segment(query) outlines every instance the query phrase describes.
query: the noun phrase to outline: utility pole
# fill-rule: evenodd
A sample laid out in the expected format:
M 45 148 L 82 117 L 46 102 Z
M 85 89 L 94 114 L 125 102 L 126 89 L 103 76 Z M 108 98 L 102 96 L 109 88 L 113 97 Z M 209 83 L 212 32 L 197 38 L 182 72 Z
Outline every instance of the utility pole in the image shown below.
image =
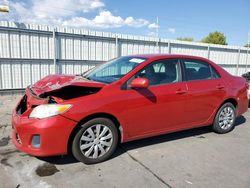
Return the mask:
M 248 34 L 248 46 L 250 46 L 250 31 Z
M 250 31 L 248 34 L 247 50 L 246 61 L 245 73 L 246 71 L 247 73 L 248 65 L 248 58 L 249 54 L 250 42 Z
M 156 22 L 156 34 L 157 40 L 156 45 L 158 53 L 160 53 L 160 49 L 159 42 L 160 41 L 159 36 L 159 20 L 157 15 Z
M 157 15 L 156 22 L 157 25 L 156 30 L 156 37 L 159 38 L 159 20 Z

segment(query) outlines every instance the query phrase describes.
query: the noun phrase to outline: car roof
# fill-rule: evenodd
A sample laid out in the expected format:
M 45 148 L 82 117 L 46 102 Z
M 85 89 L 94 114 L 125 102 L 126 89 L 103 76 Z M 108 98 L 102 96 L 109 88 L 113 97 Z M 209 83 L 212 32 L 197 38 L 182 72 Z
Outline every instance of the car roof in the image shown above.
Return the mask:
M 176 54 L 138 54 L 134 55 L 129 55 L 133 57 L 144 58 L 149 58 L 147 59 L 154 58 L 190 58 L 201 59 L 205 59 L 205 58 L 197 56 L 188 55 Z

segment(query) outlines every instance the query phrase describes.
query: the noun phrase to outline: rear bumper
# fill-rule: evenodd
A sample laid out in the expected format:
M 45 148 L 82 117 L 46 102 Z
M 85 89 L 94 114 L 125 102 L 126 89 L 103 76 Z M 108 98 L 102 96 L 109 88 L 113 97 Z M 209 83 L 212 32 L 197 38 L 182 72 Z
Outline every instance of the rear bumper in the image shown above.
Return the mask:
M 12 117 L 12 140 L 14 144 L 19 150 L 32 155 L 37 156 L 48 156 L 66 154 L 68 146 L 68 141 L 71 133 L 77 122 L 68 119 L 64 117 L 59 115 L 48 118 L 42 119 L 31 119 L 26 116 L 18 115 L 14 110 Z M 39 136 L 40 140 L 40 146 L 36 147 L 32 144 L 32 140 L 34 136 Z
M 238 104 L 237 109 L 237 116 L 239 116 L 248 111 L 249 101 L 249 92 L 247 91 L 245 92 L 243 92 L 237 99 Z

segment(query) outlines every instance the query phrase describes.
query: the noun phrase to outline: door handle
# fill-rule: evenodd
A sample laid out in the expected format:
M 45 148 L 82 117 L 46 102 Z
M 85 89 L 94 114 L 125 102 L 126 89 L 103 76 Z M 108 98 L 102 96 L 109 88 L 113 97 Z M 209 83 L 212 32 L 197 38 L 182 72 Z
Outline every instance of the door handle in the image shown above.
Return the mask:
M 183 94 L 187 93 L 187 90 L 178 89 L 176 92 L 176 94 Z
M 217 89 L 221 89 L 225 88 L 225 86 L 220 84 L 216 86 Z

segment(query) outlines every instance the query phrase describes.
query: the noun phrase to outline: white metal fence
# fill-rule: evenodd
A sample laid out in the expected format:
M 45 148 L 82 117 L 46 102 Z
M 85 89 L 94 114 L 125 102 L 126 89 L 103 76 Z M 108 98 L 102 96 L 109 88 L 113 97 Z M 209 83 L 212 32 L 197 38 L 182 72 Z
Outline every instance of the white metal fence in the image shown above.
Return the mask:
M 239 75 L 247 71 L 250 59 L 247 48 L 235 46 L 210 45 L 201 43 L 187 42 L 142 36 L 136 36 L 86 30 L 82 29 L 74 29 L 70 28 L 45 26 L 41 25 L 28 24 L 0 21 L 0 90 L 25 88 L 26 86 L 31 84 L 43 77 L 49 74 L 59 73 L 66 74 L 77 74 L 83 72 L 92 67 L 100 63 L 119 56 L 134 54 L 162 53 L 183 54 L 196 55 L 208 58 L 224 67 L 232 74 Z

